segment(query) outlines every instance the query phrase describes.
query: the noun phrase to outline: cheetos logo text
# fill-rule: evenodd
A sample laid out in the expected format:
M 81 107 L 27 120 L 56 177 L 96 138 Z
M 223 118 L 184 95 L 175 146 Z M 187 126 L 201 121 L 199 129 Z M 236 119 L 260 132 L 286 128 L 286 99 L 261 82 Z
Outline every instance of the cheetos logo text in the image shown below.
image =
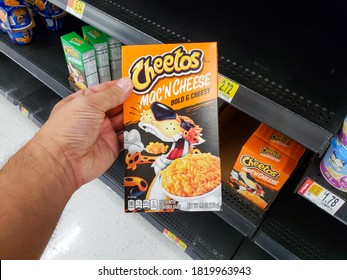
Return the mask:
M 170 52 L 160 55 L 154 57 L 150 55 L 149 56 L 141 57 L 132 64 L 129 70 L 129 75 L 133 82 L 134 87 L 133 91 L 140 95 L 148 93 L 159 80 L 164 77 L 183 76 L 194 73 L 198 73 L 201 69 L 203 64 L 203 51 L 198 49 L 194 49 L 188 52 L 184 48 L 183 46 L 178 46 Z

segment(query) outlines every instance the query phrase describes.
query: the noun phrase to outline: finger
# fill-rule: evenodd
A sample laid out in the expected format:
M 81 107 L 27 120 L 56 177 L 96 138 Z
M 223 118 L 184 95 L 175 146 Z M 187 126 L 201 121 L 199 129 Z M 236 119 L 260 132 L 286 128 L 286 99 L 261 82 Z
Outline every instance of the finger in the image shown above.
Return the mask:
M 78 92 L 74 93 L 64 98 L 57 103 L 53 108 L 50 114 L 50 116 L 51 116 L 61 108 L 67 104 L 69 102 L 75 98 L 76 98 Z
M 104 91 L 114 86 L 118 83 L 119 80 L 114 80 L 110 81 L 107 81 L 93 86 L 88 88 L 83 89 L 77 92 L 82 92 L 90 94 L 91 93 L 95 93 Z
M 89 95 L 86 100 L 91 105 L 97 109 L 101 110 L 102 112 L 106 112 L 122 104 L 129 96 L 131 92 L 133 87 L 132 82 L 129 78 L 125 77 L 119 80 L 114 86 L 109 87 L 104 91 Z
M 123 113 L 123 107 L 124 106 L 120 105 L 118 106 L 114 108 L 113 108 L 107 112 L 106 111 L 106 116 L 109 118 L 111 118 L 116 115 L 121 113 L 122 111 Z
M 123 120 L 124 118 L 123 113 L 121 113 L 114 116 L 115 117 L 110 118 L 111 123 L 115 131 L 118 132 L 122 131 L 124 128 Z
M 91 94 L 95 92 L 94 91 L 90 89 L 86 88 L 87 89 L 80 90 L 65 97 L 54 106 L 52 110 L 50 115 L 52 115 L 57 112 L 57 111 L 68 103 L 75 99 L 76 98 L 80 96 L 86 96 Z
M 80 96 L 86 96 L 99 92 L 104 91 L 114 86 L 119 81 L 117 80 L 112 80 L 114 81 L 109 81 L 99 84 L 92 86 L 93 87 L 83 89 L 71 94 L 64 98 L 56 104 L 52 110 L 50 115 L 52 115 L 69 102 Z
M 119 146 L 119 151 L 125 150 L 124 149 L 124 135 L 123 130 L 122 132 L 117 134 Z

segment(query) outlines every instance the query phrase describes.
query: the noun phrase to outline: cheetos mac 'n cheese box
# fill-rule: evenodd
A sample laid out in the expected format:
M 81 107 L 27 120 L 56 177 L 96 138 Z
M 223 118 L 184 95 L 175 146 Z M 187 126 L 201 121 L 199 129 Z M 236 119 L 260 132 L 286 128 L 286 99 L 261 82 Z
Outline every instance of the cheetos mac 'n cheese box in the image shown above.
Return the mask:
M 297 166 L 300 159 L 306 149 L 305 147 L 276 130 L 263 123 L 261 123 L 242 148 L 234 165 L 227 183 L 240 194 L 259 207 L 263 209 L 267 209 Z
M 124 134 L 125 164 L 124 182 L 125 198 L 125 212 L 162 212 L 185 211 L 219 211 L 221 206 L 221 176 L 219 150 L 217 88 L 217 45 L 214 41 L 205 43 L 192 43 L 122 46 L 122 76 L 126 76 L 132 79 L 134 87 L 131 95 L 124 104 L 124 120 L 125 130 Z

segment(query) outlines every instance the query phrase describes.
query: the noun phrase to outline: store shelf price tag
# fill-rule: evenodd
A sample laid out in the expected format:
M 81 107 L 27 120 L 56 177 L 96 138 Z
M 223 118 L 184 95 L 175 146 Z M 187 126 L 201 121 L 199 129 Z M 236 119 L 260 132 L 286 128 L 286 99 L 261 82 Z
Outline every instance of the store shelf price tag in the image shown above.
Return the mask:
M 85 3 L 83 1 L 77 0 L 68 0 L 67 5 L 66 11 L 75 16 L 81 19 L 83 15 L 85 7 Z
M 164 229 L 163 234 L 169 239 L 177 245 L 182 249 L 183 249 L 184 252 L 188 246 L 174 234 L 168 230 L 166 229 Z
M 20 109 L 23 114 L 27 117 L 29 117 L 29 111 L 25 108 L 22 106 L 20 106 Z
M 327 190 L 323 187 L 311 179 L 307 178 L 303 185 L 300 187 L 299 192 L 300 194 L 312 202 L 332 215 L 336 213 L 345 202 L 342 198 L 331 192 Z
M 237 91 L 239 87 L 240 86 L 236 83 L 226 78 L 219 75 L 218 78 L 218 91 L 219 97 L 228 102 L 231 102 Z

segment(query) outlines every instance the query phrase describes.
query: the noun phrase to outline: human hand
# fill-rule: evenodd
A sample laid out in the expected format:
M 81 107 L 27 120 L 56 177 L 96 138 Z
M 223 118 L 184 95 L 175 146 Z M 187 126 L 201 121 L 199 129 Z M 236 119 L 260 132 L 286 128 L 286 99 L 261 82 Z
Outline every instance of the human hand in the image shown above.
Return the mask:
M 123 126 L 122 104 L 129 95 L 132 89 L 132 81 L 128 78 L 123 78 L 118 81 L 105 82 L 97 86 L 81 90 L 63 99 L 54 107 L 48 120 L 31 140 L 17 151 L 0 170 L 0 259 L 38 259 L 41 255 L 49 240 L 67 203 L 73 194 L 80 186 L 97 177 L 106 171 L 117 157 L 122 148 L 123 138 L 122 132 Z
M 132 81 L 128 78 L 123 78 L 118 81 L 112 81 L 103 83 L 90 88 L 81 90 L 63 99 L 54 107 L 48 120 L 32 140 L 33 145 L 39 145 L 42 150 L 47 152 L 47 156 L 54 157 L 56 162 L 65 170 L 66 177 L 64 182 L 69 182 L 64 192 L 72 193 L 82 185 L 96 178 L 106 171 L 112 164 L 117 157 L 123 146 L 123 125 L 123 117 L 122 104 L 128 97 L 132 89 Z

